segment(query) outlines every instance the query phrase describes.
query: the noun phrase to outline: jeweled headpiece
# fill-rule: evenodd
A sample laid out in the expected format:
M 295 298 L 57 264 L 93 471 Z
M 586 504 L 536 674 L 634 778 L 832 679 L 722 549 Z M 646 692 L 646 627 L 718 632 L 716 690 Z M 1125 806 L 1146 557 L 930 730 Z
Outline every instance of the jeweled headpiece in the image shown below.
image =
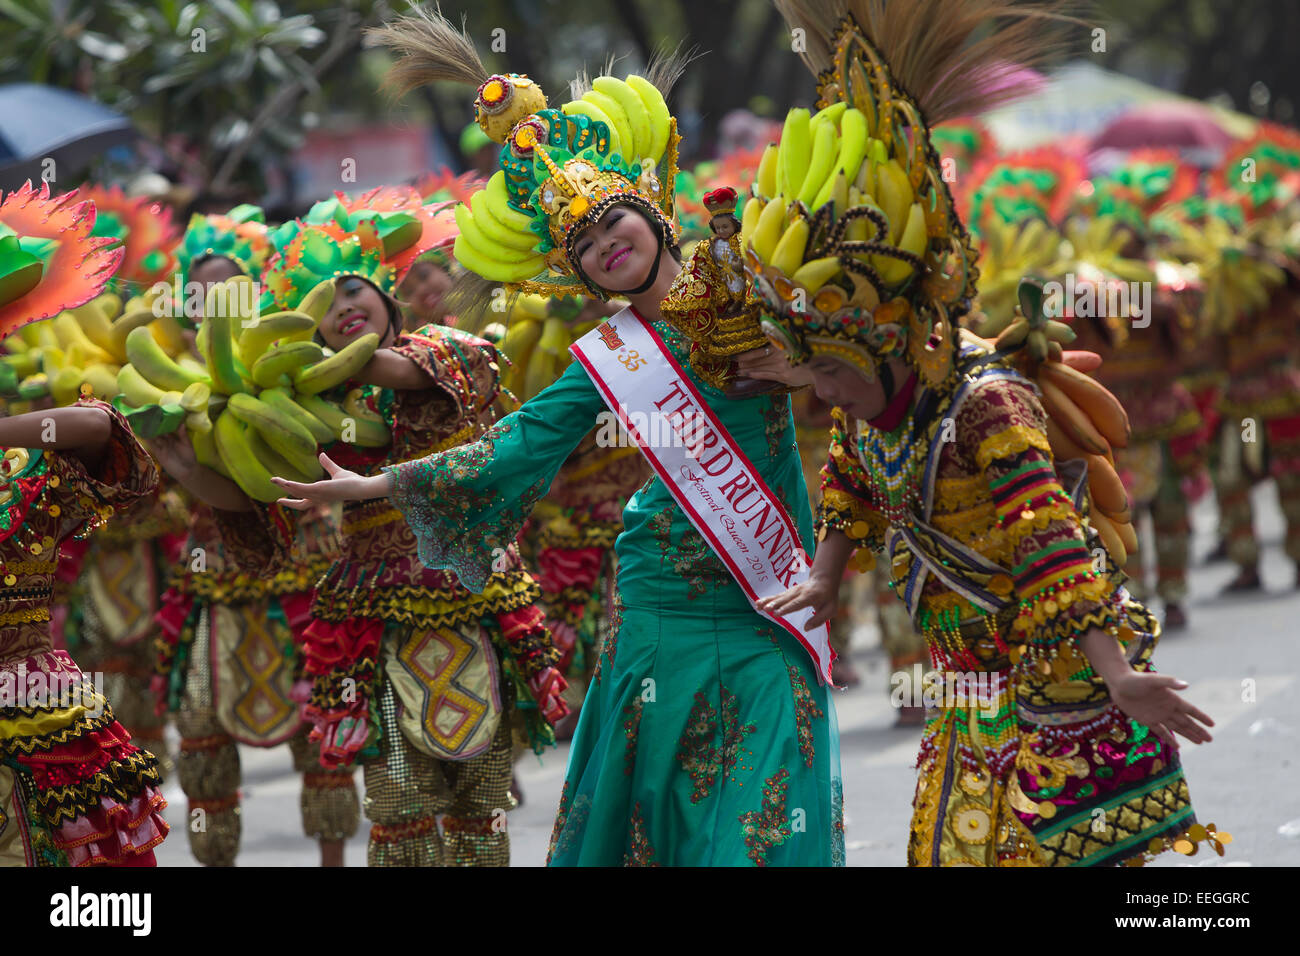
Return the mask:
M 230 259 L 249 278 L 258 281 L 263 266 L 273 250 L 261 207 L 243 203 L 224 214 L 196 214 L 191 217 L 176 252 L 177 266 L 182 286 L 187 282 L 190 269 L 197 262 L 212 256 Z
M 979 112 L 1029 89 L 1031 73 L 1019 81 L 1012 67 L 1040 60 L 1046 51 L 1041 21 L 1052 5 L 1008 6 L 988 0 L 897 0 L 887 4 L 874 0 L 777 0 L 787 23 L 807 40 L 803 58 L 817 78 L 817 113 L 796 109 L 789 113 L 774 163 L 764 163 L 745 211 L 746 267 L 766 308 L 768 333 L 787 346 L 795 360 L 822 353 L 849 361 L 873 377 L 879 362 L 900 356 L 932 385 L 948 378 L 958 346 L 953 324 L 971 307 L 976 287 L 975 251 L 954 206 L 939 155 L 930 141 L 929 122 Z M 993 34 L 978 37 L 992 22 Z
M 660 87 L 640 76 L 595 78 L 590 88 L 559 108 L 548 107 L 545 94 L 529 76 L 485 71 L 471 41 L 438 14 L 420 10 L 374 31 L 378 39 L 402 55 L 388 77 L 390 85 L 404 91 L 435 80 L 449 80 L 476 85 L 475 117 L 485 134 L 502 145 L 499 169 L 482 189 L 455 210 L 460 233 L 455 244 L 455 259 L 477 275 L 515 290 L 552 294 L 586 293 L 604 296 L 580 274 L 572 247 L 578 234 L 617 202 L 640 208 L 674 248 L 673 201 L 678 135 Z
M 416 260 L 432 250 L 448 246 L 455 238 L 456 228 L 449 208 L 424 204 L 417 189 L 405 187 L 378 187 L 352 198 L 338 192 L 333 198 L 315 204 L 304 218 L 283 224 L 270 234 L 277 252 L 263 273 L 263 308 L 294 310 L 317 284 L 327 279 L 360 275 L 390 298 Z
M 0 338 L 29 323 L 54 316 L 66 309 L 78 307 L 99 295 L 121 262 L 126 251 L 111 238 L 93 236 L 96 215 L 94 204 L 81 200 L 76 190 L 52 198 L 47 182 L 35 190 L 29 182 L 0 201 Z

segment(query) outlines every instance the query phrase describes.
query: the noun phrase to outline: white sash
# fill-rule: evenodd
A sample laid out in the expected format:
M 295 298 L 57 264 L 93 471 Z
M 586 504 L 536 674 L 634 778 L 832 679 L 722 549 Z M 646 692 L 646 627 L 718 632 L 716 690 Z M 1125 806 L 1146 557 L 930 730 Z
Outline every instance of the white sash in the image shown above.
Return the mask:
M 695 527 L 721 559 L 752 604 L 807 580 L 810 564 L 792 519 L 692 383 L 651 325 L 629 306 L 570 345 L 570 351 L 591 377 L 606 402 Z M 812 631 L 803 630 L 813 609 L 803 609 L 782 618 L 758 611 L 793 635 L 812 656 L 821 682 L 829 683 L 832 654 L 827 624 Z

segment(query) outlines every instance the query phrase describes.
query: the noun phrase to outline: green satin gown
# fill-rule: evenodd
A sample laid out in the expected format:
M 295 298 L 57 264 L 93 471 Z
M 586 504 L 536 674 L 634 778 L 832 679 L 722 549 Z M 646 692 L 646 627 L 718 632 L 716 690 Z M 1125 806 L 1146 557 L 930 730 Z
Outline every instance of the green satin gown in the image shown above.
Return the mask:
M 619 564 L 613 626 L 586 698 L 575 734 L 548 858 L 549 865 L 817 866 L 844 864 L 839 752 L 833 705 L 807 652 L 789 635 L 755 612 L 725 567 L 655 476 L 628 502 L 616 548 Z M 556 383 L 497 424 L 479 441 L 388 469 L 394 473 L 393 501 L 416 533 L 421 559 L 427 566 L 454 570 L 467 588 L 477 591 L 563 463 L 608 407 L 576 361 Z M 654 325 L 711 407 L 795 520 L 807 552 L 812 553 L 812 519 L 787 395 L 732 399 L 696 378 L 686 364 L 686 342 L 662 322 Z

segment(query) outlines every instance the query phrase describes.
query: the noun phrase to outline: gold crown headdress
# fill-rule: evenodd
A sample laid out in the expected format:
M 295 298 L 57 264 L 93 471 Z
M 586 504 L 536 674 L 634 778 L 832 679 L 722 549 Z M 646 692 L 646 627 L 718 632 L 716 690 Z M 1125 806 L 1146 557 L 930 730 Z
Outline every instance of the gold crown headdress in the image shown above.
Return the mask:
M 437 13 L 421 10 L 372 31 L 375 37 L 400 55 L 385 84 L 401 92 L 440 79 L 476 85 L 475 117 L 483 131 L 502 146 L 499 171 L 454 214 L 460 231 L 454 250 L 458 262 L 477 275 L 515 291 L 605 296 L 579 273 L 573 251 L 575 237 L 615 203 L 628 203 L 641 209 L 662 233 L 665 242 L 674 247 L 673 202 L 678 136 L 663 96 L 681 70 L 681 60 L 670 56 L 649 69 L 647 77 L 598 76 L 587 90 L 557 109 L 548 107 L 545 94 L 531 78 L 517 73 L 487 73 L 469 37 Z
M 970 308 L 975 292 L 975 252 L 957 213 L 929 134 L 929 123 L 978 112 L 1018 95 L 1030 82 L 1014 68 L 1039 61 L 1048 52 L 1041 20 L 1054 15 L 1057 4 L 1010 5 L 992 0 L 777 0 L 778 10 L 807 43 L 802 58 L 817 77 L 817 113 L 796 109 L 788 115 L 780 146 L 769 148 L 743 217 L 747 269 L 765 306 L 765 327 L 799 359 L 823 353 L 852 362 L 873 378 L 878 362 L 901 356 L 932 385 L 947 379 L 954 366 L 956 321 Z

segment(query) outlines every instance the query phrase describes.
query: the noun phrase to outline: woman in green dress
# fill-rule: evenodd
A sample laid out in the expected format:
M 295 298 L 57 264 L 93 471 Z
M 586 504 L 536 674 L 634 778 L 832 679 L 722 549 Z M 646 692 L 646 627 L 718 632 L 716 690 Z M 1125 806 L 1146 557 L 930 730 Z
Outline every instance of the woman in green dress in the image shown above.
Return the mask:
M 576 730 L 549 855 L 550 865 L 832 865 L 844 862 L 838 745 L 828 688 L 801 642 L 756 612 L 726 566 L 656 476 L 629 501 L 616 547 L 619 562 L 615 617 Z M 703 242 L 684 267 L 671 222 L 677 136 L 658 87 L 639 77 L 612 80 L 624 109 L 617 122 L 593 119 L 600 96 L 548 110 L 537 86 L 519 74 L 487 75 L 466 38 L 437 16 L 422 14 L 386 26 L 380 37 L 405 54 L 395 71 L 401 86 L 454 77 L 478 83 L 477 118 L 489 136 L 502 143 L 501 169 L 470 205 L 458 210 L 457 260 L 484 278 L 510 288 L 623 297 L 654 328 L 717 418 L 791 517 L 805 549 L 811 544 L 812 523 L 786 389 L 754 394 L 763 377 L 801 385 L 800 373 L 764 345 L 752 311 L 724 309 L 737 298 L 735 289 L 720 286 L 718 262 Z M 598 422 L 606 403 L 585 370 L 575 362 L 554 383 L 475 442 L 363 478 L 322 459 L 331 478 L 307 485 L 276 478 L 298 508 L 317 502 L 390 496 L 415 531 L 425 564 L 454 570 L 471 591 L 481 588 L 496 556 L 503 554 L 567 457 Z M 649 72 L 665 87 L 678 70 L 662 66 Z M 449 49 L 463 61 L 451 71 Z

